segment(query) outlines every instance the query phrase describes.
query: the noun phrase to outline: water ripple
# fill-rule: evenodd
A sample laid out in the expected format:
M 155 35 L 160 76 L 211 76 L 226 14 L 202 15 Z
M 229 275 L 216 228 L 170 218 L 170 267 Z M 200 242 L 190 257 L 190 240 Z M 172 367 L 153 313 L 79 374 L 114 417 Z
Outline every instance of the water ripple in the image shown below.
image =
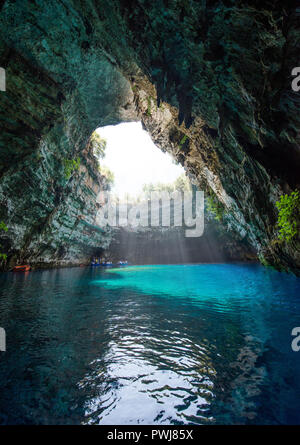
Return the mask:
M 300 356 L 292 352 L 290 346 L 290 329 L 298 324 L 300 281 L 296 278 L 263 269 L 258 266 L 224 265 L 199 266 L 150 266 L 103 272 L 80 269 L 35 272 L 29 275 L 1 274 L 0 323 L 7 331 L 8 351 L 0 356 L 0 423 L 87 424 L 129 424 L 300 423 L 300 387 L 297 377 L 300 371 Z

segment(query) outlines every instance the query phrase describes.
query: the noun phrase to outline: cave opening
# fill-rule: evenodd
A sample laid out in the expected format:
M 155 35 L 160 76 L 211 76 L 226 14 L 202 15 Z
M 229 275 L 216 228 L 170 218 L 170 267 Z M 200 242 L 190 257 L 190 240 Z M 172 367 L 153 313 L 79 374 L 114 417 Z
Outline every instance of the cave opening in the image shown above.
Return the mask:
M 102 145 L 102 150 L 94 153 L 98 159 L 100 173 L 104 175 L 108 181 L 107 187 L 114 199 L 118 199 L 122 203 L 126 202 L 129 212 L 133 205 L 148 202 L 151 192 L 166 193 L 171 194 L 175 191 L 191 189 L 190 182 L 183 167 L 175 161 L 173 157 L 156 146 L 148 133 L 143 127 L 142 122 L 123 123 L 113 126 L 99 127 L 96 132 Z M 114 239 L 109 248 L 104 254 L 106 260 L 116 263 L 125 259 L 134 264 L 157 263 L 170 263 L 187 261 L 183 230 L 177 230 L 173 227 L 134 227 L 128 225 L 114 229 Z
M 173 193 L 179 193 L 183 198 L 185 193 L 192 193 L 193 185 L 183 166 L 178 163 L 171 155 L 155 145 L 147 131 L 143 127 L 142 123 L 137 121 L 98 128 L 92 137 L 98 143 L 94 145 L 94 155 L 98 158 L 99 171 L 107 180 L 106 187 L 113 200 L 126 204 L 129 213 L 132 206 L 138 206 L 142 203 L 149 202 L 152 192 L 165 194 L 171 197 Z M 150 216 L 146 227 L 142 225 L 134 226 L 128 224 L 112 228 L 112 241 L 109 246 L 96 252 L 97 256 L 107 262 L 115 264 L 121 261 L 128 261 L 132 264 L 180 264 L 206 262 L 217 262 L 246 259 L 249 252 L 247 244 L 235 239 L 233 234 L 228 232 L 224 223 L 218 219 L 209 206 L 207 200 L 205 205 L 204 230 L 203 235 L 195 238 L 187 238 L 184 222 L 180 227 L 174 225 L 172 204 L 172 199 L 164 205 L 170 207 L 171 218 L 169 227 L 162 223 L 162 217 L 164 210 L 160 208 L 159 225 L 152 225 Z
M 180 177 L 182 178 L 186 177 L 184 168 L 180 165 L 167 153 L 165 153 L 155 145 L 147 131 L 144 130 L 141 122 L 131 122 L 127 123 L 123 123 L 113 126 L 100 127 L 96 131 L 104 141 L 105 148 L 98 158 L 100 171 L 105 175 L 109 176 L 110 171 L 111 185 L 111 191 L 120 197 L 125 197 L 138 198 L 143 192 L 143 191 L 151 186 L 156 189 L 171 189 L 171 185 Z

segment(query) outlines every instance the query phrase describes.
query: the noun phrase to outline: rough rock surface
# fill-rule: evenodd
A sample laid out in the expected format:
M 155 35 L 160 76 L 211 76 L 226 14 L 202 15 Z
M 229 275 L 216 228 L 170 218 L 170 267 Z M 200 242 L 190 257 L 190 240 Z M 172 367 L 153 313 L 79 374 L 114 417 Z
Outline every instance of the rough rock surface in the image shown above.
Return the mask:
M 87 216 L 95 206 L 95 196 L 85 192 L 85 184 L 93 175 L 87 172 L 81 184 L 77 173 L 65 184 L 63 178 L 62 159 L 71 159 L 80 154 L 83 163 L 88 139 L 93 130 L 99 126 L 140 119 L 157 145 L 173 154 L 197 183 L 208 192 L 213 192 L 224 206 L 224 219 L 227 225 L 248 238 L 260 256 L 273 265 L 300 272 L 299 238 L 289 245 L 275 241 L 277 236 L 275 202 L 281 194 L 299 187 L 300 156 L 299 151 L 299 94 L 291 90 L 291 71 L 299 62 L 299 10 L 295 1 L 205 0 L 201 1 L 167 0 L 148 2 L 141 0 L 67 0 L 61 1 L 8 0 L 0 2 L 0 60 L 7 73 L 7 92 L 0 92 L 1 144 L 0 164 L 1 218 L 9 227 L 7 242 L 11 251 L 21 249 L 23 257 L 41 254 L 50 261 L 55 257 L 62 261 L 75 253 L 70 243 L 64 244 L 77 222 L 76 217 L 84 211 L 78 208 L 84 203 Z M 81 242 L 86 239 L 76 230 L 73 237 Z M 96 244 L 94 235 L 87 236 L 90 247 Z M 47 246 L 45 255 L 39 250 L 41 245 Z M 77 249 L 76 256 L 87 257 Z M 66 249 L 65 253 L 58 255 L 60 249 Z

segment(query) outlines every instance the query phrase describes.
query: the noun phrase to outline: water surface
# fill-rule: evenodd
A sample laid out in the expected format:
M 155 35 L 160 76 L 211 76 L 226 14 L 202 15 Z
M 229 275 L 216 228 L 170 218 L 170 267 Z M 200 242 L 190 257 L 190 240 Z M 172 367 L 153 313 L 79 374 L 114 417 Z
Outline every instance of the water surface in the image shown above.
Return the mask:
M 19 424 L 264 424 L 300 423 L 300 354 L 291 350 L 291 330 L 300 324 L 300 279 L 255 265 L 210 264 L 206 265 L 132 266 L 121 269 L 79 268 L 4 274 L 0 274 L 0 326 L 7 330 L 7 352 L 0 354 L 0 423 Z

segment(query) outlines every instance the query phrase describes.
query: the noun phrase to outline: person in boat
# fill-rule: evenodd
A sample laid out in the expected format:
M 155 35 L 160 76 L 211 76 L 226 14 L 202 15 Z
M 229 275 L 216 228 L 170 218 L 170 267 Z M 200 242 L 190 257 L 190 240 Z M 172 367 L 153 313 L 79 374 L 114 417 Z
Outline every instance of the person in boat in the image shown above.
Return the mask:
M 91 264 L 93 266 L 98 266 L 101 264 L 99 263 L 98 262 L 98 258 L 93 257 Z
M 118 265 L 127 265 L 128 263 L 128 261 L 126 260 L 120 260 L 119 262 L 118 260 Z

